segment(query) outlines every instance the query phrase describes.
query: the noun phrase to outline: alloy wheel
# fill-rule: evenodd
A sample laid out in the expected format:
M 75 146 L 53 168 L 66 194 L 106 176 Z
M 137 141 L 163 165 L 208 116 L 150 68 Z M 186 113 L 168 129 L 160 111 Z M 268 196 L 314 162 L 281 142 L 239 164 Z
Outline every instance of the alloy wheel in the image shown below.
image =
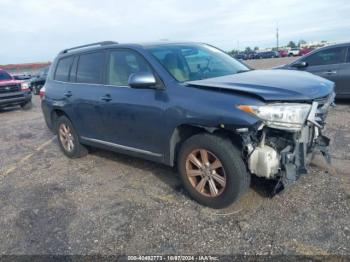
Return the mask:
M 61 123 L 59 129 L 59 138 L 62 144 L 62 145 L 66 151 L 71 152 L 74 150 L 74 138 L 71 132 L 71 128 L 66 124 L 65 123 Z
M 224 190 L 226 186 L 226 176 L 224 168 L 220 160 L 211 152 L 205 149 L 196 149 L 189 154 L 186 159 L 186 174 L 188 179 L 193 187 L 201 194 L 207 197 L 216 197 L 220 195 Z

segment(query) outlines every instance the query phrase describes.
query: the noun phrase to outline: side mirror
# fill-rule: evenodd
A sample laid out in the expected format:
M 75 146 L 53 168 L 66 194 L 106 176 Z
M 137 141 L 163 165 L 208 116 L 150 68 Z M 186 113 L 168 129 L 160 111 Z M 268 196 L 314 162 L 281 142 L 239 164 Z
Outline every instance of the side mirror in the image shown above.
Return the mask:
M 304 61 L 300 61 L 302 62 L 297 62 L 293 64 L 292 63 L 292 67 L 298 68 L 299 69 L 304 68 L 308 66 L 308 63 Z
M 157 81 L 156 80 L 155 76 L 150 72 L 137 72 L 139 73 L 134 73 L 129 76 L 128 83 L 130 87 L 135 88 L 156 88 Z

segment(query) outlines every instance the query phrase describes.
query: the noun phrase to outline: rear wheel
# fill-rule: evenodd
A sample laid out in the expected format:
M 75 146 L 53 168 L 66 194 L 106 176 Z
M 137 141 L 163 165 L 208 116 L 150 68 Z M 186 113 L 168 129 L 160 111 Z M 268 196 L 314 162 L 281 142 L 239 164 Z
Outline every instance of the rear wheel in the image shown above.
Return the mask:
M 61 149 L 65 155 L 71 158 L 76 158 L 85 156 L 88 153 L 87 148 L 80 144 L 78 136 L 70 120 L 65 116 L 60 116 L 62 117 L 59 117 L 56 123 L 56 131 L 59 143 Z
M 232 144 L 230 140 L 209 134 L 199 134 L 188 139 L 183 145 L 179 153 L 178 163 L 178 167 L 184 186 L 191 196 L 193 198 L 201 204 L 215 208 L 222 208 L 228 206 L 239 198 L 249 188 L 250 182 L 250 174 L 247 173 L 245 165 L 241 157 L 240 151 Z

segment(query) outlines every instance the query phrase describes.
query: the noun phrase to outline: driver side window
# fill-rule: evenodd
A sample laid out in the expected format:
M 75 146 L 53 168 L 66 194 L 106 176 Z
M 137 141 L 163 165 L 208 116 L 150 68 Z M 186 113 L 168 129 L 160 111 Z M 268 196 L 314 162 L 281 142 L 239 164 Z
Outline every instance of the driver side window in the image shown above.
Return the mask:
M 107 74 L 107 84 L 111 85 L 120 86 L 128 86 L 128 80 L 131 74 L 135 73 L 144 72 L 152 72 L 150 67 L 143 57 L 139 54 L 135 52 L 128 50 L 116 50 L 110 52 L 109 56 L 109 60 Z
M 344 47 L 335 47 L 337 48 L 333 48 L 317 52 L 310 56 L 305 58 L 303 61 L 307 62 L 309 66 L 315 66 L 326 65 L 343 63 L 345 62 L 346 48 Z

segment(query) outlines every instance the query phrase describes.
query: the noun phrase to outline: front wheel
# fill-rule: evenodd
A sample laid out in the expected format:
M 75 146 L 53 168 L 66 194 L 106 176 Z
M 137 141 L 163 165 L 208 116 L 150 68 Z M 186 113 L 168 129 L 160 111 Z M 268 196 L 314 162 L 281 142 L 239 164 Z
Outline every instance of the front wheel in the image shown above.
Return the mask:
M 209 134 L 200 134 L 192 137 L 185 141 L 180 150 L 178 160 L 178 167 L 184 186 L 191 196 L 194 199 L 201 204 L 214 208 L 223 208 L 231 204 L 239 198 L 244 193 L 248 190 L 250 183 L 250 175 L 247 171 L 239 150 L 234 146 L 230 140 L 217 136 Z

